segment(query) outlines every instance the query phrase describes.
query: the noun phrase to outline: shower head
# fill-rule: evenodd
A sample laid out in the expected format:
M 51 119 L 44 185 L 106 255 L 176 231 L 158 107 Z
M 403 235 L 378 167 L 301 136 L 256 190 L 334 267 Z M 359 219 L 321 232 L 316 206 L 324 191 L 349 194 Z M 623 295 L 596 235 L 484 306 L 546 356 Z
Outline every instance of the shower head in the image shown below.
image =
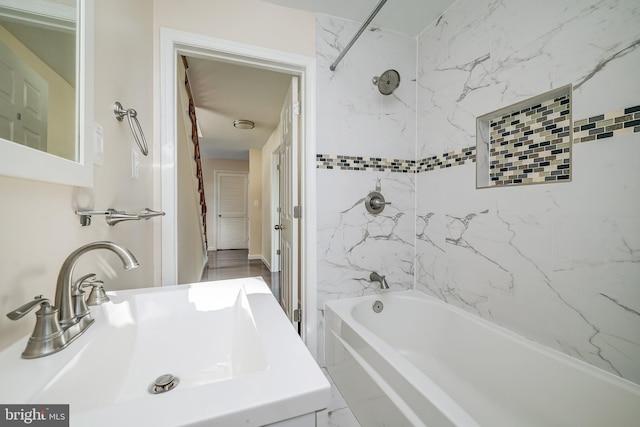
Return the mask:
M 400 83 L 400 75 L 396 70 L 390 69 L 381 74 L 379 77 L 373 77 L 373 84 L 377 86 L 381 94 L 385 95 L 389 95 L 393 93 Z

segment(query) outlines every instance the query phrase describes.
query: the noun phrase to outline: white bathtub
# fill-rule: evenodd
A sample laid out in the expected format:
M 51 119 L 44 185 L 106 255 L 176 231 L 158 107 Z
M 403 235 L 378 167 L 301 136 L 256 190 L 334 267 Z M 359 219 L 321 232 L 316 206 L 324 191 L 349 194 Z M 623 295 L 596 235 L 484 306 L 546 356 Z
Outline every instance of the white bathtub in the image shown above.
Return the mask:
M 640 386 L 549 348 L 528 340 L 509 331 L 417 291 L 406 291 L 373 296 L 332 301 L 325 305 L 326 368 L 363 427 L 376 426 L 506 426 L 510 427 L 537 426 L 640 426 Z M 371 306 L 377 299 L 385 305 L 381 313 L 375 313 Z

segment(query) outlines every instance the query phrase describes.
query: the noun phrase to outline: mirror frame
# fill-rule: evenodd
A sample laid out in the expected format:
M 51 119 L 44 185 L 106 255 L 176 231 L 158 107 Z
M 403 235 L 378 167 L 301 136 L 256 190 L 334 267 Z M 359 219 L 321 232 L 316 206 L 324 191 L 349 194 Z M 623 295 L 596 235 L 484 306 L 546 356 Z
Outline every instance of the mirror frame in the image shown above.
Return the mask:
M 74 136 L 77 144 L 78 159 L 74 161 L 53 155 L 0 138 L 0 175 L 61 184 L 85 187 L 93 187 L 94 136 L 95 132 L 94 116 L 93 112 L 94 106 L 93 66 L 94 62 L 93 52 L 94 40 L 94 0 L 78 0 L 76 14 L 77 29 L 76 46 L 76 131 Z M 21 1 L 19 8 L 26 9 Z

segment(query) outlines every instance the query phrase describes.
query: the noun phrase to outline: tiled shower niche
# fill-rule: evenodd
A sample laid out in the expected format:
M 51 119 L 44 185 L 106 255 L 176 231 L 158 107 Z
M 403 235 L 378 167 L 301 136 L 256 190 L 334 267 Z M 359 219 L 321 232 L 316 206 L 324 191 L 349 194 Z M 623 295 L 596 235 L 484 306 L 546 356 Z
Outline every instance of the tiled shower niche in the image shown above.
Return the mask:
M 571 84 L 512 105 L 477 118 L 476 175 L 478 188 L 571 181 L 572 116 L 571 111 Z

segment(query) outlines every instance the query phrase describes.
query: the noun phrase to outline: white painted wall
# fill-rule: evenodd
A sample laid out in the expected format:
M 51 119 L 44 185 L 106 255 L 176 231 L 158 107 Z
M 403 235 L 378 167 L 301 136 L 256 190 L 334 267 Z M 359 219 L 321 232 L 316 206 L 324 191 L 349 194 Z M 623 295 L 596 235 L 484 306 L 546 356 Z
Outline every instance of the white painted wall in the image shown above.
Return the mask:
M 96 2 L 95 47 L 95 118 L 104 128 L 105 165 L 95 168 L 95 184 L 92 190 L 0 176 L 0 195 L 2 202 L 0 216 L 0 312 L 6 313 L 40 294 L 53 299 L 58 271 L 67 255 L 81 245 L 98 240 L 112 240 L 130 249 L 141 263 L 138 269 L 124 272 L 117 257 L 106 251 L 95 251 L 84 256 L 76 268 L 76 276 L 94 271 L 104 280 L 106 289 L 120 289 L 150 286 L 154 284 L 154 220 L 129 222 L 110 227 L 100 218 L 94 218 L 91 227 L 81 227 L 74 212 L 76 208 L 114 208 L 135 211 L 148 207 L 154 209 L 152 169 L 155 146 L 151 142 L 150 157 L 141 157 L 140 179 L 136 181 L 130 175 L 131 151 L 135 146 L 128 125 L 115 120 L 111 105 L 117 100 L 127 107 L 135 108 L 148 141 L 154 141 L 152 98 L 153 54 L 153 2 L 149 0 L 135 1 L 114 0 Z M 28 316 L 16 322 L 0 315 L 0 349 L 5 348 L 20 337 L 30 333 L 35 322 L 35 316 Z M 123 78 L 123 63 L 130 72 Z
M 248 255 L 250 259 L 262 259 L 262 238 L 263 234 L 262 213 L 263 198 L 262 191 L 262 149 L 249 149 L 248 199 L 249 231 L 249 248 Z

